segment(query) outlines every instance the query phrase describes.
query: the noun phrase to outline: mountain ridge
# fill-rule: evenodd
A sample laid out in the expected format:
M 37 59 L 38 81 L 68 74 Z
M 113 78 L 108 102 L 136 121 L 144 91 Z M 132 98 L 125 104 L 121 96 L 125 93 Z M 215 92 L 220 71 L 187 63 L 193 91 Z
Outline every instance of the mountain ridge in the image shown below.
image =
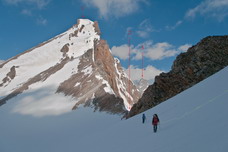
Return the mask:
M 208 77 L 222 69 L 228 65 L 228 35 L 224 36 L 209 36 L 201 40 L 200 42 L 188 49 L 187 53 L 183 53 L 179 54 L 173 64 L 171 71 L 167 73 L 162 73 L 158 76 L 155 77 L 155 82 L 146 89 L 142 96 L 136 104 L 134 104 L 131 110 L 125 117 L 128 118 L 133 116 L 153 107 L 170 98 L 189 88 Z

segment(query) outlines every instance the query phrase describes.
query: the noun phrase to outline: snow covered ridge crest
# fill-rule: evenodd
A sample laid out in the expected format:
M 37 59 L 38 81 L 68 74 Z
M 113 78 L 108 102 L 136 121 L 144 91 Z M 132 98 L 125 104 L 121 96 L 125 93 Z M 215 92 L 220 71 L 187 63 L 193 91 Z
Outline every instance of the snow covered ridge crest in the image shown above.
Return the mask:
M 0 60 L 0 64 L 3 64 L 4 62 L 4 60 Z
M 0 65 L 0 106 L 11 100 L 17 99 L 17 104 L 23 104 L 23 106 L 17 105 L 20 109 L 14 109 L 14 111 L 37 116 L 43 115 L 43 113 L 47 113 L 47 115 L 56 115 L 71 111 L 72 109 L 76 109 L 81 105 L 93 107 L 96 110 L 104 111 L 116 114 L 122 114 L 131 108 L 134 103 L 139 99 L 140 95 L 133 83 L 129 80 L 117 59 L 114 59 L 110 52 L 109 46 L 106 41 L 100 39 L 100 30 L 97 22 L 93 22 L 87 19 L 79 19 L 75 25 L 67 31 L 33 48 L 28 50 L 23 53 L 12 58 Z M 49 99 L 56 100 L 56 102 L 50 102 L 50 106 L 48 103 Z M 39 101 L 31 98 L 35 96 L 39 97 Z M 25 106 L 30 107 L 27 112 Z M 45 105 L 43 100 L 47 100 Z M 61 102 L 61 107 L 57 105 Z M 59 111 L 55 112 L 57 108 Z M 25 105 L 27 103 L 30 105 Z

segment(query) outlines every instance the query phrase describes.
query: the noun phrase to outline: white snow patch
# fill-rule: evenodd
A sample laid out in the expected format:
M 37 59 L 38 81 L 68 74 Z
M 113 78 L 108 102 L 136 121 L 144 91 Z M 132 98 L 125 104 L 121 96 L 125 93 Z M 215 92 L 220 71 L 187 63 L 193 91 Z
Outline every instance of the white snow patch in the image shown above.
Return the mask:
M 111 94 L 116 94 L 113 92 L 113 88 L 112 90 L 110 86 L 106 86 L 108 87 L 104 87 L 105 92 Z
M 124 83 L 120 80 L 121 78 L 121 74 L 118 69 L 117 64 L 117 63 L 121 62 L 116 58 L 115 59 L 115 66 L 118 76 L 118 80 L 116 77 L 117 89 L 118 87 L 118 92 L 121 98 L 123 99 L 125 108 L 126 110 L 130 111 L 130 109 L 131 109 L 133 105 L 130 104 L 125 96 L 125 95 L 129 97 L 129 92 L 128 94 L 127 90 L 125 86 L 127 86 L 122 84 Z M 133 101 L 133 98 L 130 96 L 131 101 Z M 124 94 L 122 93 L 123 91 L 124 93 Z
M 91 100 L 95 99 L 95 94 L 94 92 L 91 98 Z
M 92 74 L 93 68 L 92 70 L 92 65 L 88 66 L 90 67 L 87 67 L 81 71 L 86 75 L 88 75 Z
M 110 94 L 114 94 L 115 95 L 114 91 L 113 90 L 109 84 L 108 81 L 105 80 L 99 75 L 94 76 L 99 80 L 102 80 L 102 84 L 105 84 L 106 86 L 105 88 L 104 86 L 104 91 Z
M 105 86 L 107 87 L 104 87 L 105 92 L 106 92 L 110 94 L 114 94 L 115 96 L 115 94 L 113 90 L 109 84 L 108 81 L 107 81 L 103 79 L 102 85 L 103 84 L 107 85 Z
M 99 75 L 94 76 L 99 80 L 100 80 L 104 79 Z
M 75 87 L 79 86 L 81 83 L 77 82 L 75 85 Z

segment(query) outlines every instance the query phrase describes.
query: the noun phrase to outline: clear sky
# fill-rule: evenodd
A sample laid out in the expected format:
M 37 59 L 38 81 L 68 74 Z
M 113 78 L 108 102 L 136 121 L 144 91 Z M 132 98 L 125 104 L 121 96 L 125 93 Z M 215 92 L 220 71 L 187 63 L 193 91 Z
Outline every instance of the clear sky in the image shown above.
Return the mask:
M 128 69 L 128 31 L 131 31 L 130 39 L 131 45 L 131 65 L 132 79 L 137 80 L 141 78 L 141 52 L 143 49 L 144 55 L 144 79 L 153 80 L 154 76 L 162 71 L 169 71 L 173 61 L 178 54 L 185 51 L 189 47 L 194 45 L 206 36 L 217 35 L 228 35 L 228 0 L 137 0 L 0 0 L 0 60 L 6 60 L 59 34 L 65 31 L 75 24 L 77 19 L 83 16 L 94 21 L 98 21 L 102 34 L 102 39 L 107 40 L 113 54 L 119 58 L 124 68 Z

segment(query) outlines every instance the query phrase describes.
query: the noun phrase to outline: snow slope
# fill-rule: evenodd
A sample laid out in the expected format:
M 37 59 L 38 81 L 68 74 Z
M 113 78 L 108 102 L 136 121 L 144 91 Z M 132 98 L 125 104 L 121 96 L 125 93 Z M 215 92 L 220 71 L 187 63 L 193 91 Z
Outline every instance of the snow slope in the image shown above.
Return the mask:
M 227 117 L 228 115 L 228 66 L 219 72 L 189 89 L 161 104 L 145 112 L 148 121 L 144 124 L 141 123 L 141 114 L 130 119 L 121 121 L 118 116 L 108 115 L 105 113 L 93 113 L 91 109 L 87 108 L 82 108 L 76 111 L 59 116 L 37 117 L 32 117 L 28 115 L 19 115 L 13 111 L 17 102 L 17 97 L 7 104 L 0 108 L 0 118 L 1 122 L 0 129 L 0 152 L 7 152 L 15 151 L 20 152 L 48 152 L 52 151 L 59 152 L 65 151 L 70 152 L 80 151 L 89 152 L 137 152 L 141 151 L 171 152 L 228 152 L 228 135 L 227 131 L 228 121 Z M 153 133 L 151 123 L 151 118 L 154 113 L 157 113 L 161 122 L 157 133 Z
M 13 59 L 1 68 L 0 77 L 1 82 L 6 75 L 11 67 L 16 66 L 16 77 L 12 80 L 10 80 L 10 83 L 4 84 L 4 89 L 0 89 L 1 97 L 8 94 L 20 86 L 31 78 L 60 62 L 63 58 L 63 52 L 60 51 L 64 45 L 69 44 L 69 50 L 66 54 L 71 58 L 77 58 L 84 54 L 88 50 L 94 48 L 93 40 L 95 39 L 99 40 L 100 36 L 95 32 L 92 21 L 85 19 L 80 19 L 78 25 L 75 25 L 67 31 L 43 43 L 38 46 L 33 48 L 28 52 L 18 56 L 16 59 Z M 78 32 L 78 36 L 76 37 L 71 36 L 75 31 L 81 28 L 81 26 L 84 26 L 84 31 Z M 69 72 L 74 70 L 68 69 Z M 88 41 L 89 38 L 92 41 Z
M 90 136 L 87 140 L 94 141 L 87 147 L 87 143 L 81 142 L 79 147 L 85 151 L 103 151 L 114 152 L 118 151 L 129 152 L 149 151 L 164 152 L 228 152 L 228 130 L 227 132 L 228 121 L 227 117 L 228 113 L 227 106 L 228 108 L 228 67 L 200 83 L 167 101 L 145 112 L 147 119 L 147 124 L 141 124 L 141 115 L 138 115 L 128 120 L 115 125 L 102 132 Z M 151 120 L 154 113 L 158 113 L 161 123 L 157 134 L 152 132 Z

